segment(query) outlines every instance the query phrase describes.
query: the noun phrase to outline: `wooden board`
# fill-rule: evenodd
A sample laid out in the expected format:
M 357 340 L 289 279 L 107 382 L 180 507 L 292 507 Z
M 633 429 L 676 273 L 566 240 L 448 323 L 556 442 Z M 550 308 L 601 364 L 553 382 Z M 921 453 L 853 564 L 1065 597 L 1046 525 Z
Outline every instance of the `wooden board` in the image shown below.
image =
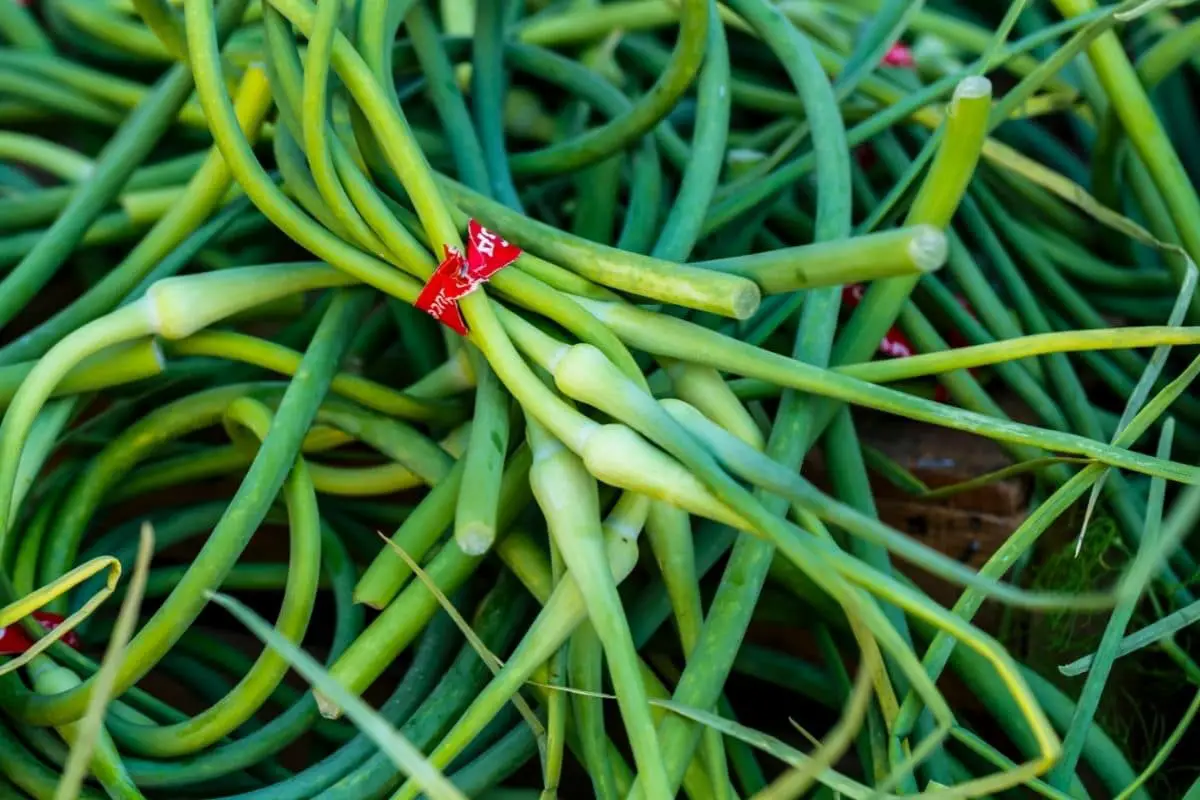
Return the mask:
M 988 559 L 1027 515 L 1031 486 L 1028 477 L 1014 477 L 943 498 L 924 500 L 896 486 L 872 472 L 871 485 L 880 519 L 951 557 L 978 568 Z M 1011 465 L 1012 460 L 1000 446 L 989 440 L 961 432 L 881 414 L 856 413 L 856 428 L 863 443 L 875 448 L 933 489 L 961 483 Z M 803 471 L 815 484 L 828 490 L 829 486 L 823 455 L 817 450 L 806 460 Z

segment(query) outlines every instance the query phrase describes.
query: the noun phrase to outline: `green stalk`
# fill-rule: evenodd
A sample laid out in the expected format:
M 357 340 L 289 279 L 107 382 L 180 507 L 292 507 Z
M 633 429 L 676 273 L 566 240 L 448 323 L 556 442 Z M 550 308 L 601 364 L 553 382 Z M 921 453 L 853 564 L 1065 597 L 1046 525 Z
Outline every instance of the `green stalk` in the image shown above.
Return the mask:
M 355 695 L 364 691 L 413 640 L 429 618 L 438 609 L 438 600 L 422 582 L 413 582 L 400 591 L 330 669 L 331 676 Z M 443 593 L 451 592 L 468 579 L 481 562 L 483 556 L 466 554 L 451 538 L 443 544 L 424 569 L 433 583 Z M 519 452 L 511 459 L 503 477 L 499 507 L 504 514 L 498 521 L 498 532 L 503 533 L 527 504 L 529 459 Z M 434 540 L 450 521 L 448 512 L 440 526 L 437 517 L 408 525 L 418 511 L 414 511 L 401 527 L 396 536 L 418 528 Z M 384 571 L 394 570 L 396 556 L 386 547 L 375 562 Z M 394 583 L 381 576 L 378 585 L 382 586 L 382 596 L 399 588 L 403 581 Z M 339 709 L 318 696 L 324 715 L 333 718 L 339 716 Z M 457 491 L 445 491 L 438 504 L 445 503 L 445 508 L 452 510 Z M 365 591 L 377 585 L 373 582 L 366 585 L 361 580 L 355 591 L 356 601 L 366 599 Z M 434 491 L 444 484 L 449 486 L 454 482 L 448 477 Z M 431 517 L 437 509 L 431 508 Z
M 1161 124 L 1145 89 L 1116 34 L 1109 32 L 1100 36 L 1088 46 L 1088 58 L 1106 94 L 1110 106 L 1120 120 L 1130 141 L 1145 165 L 1171 215 L 1185 248 L 1194 262 L 1200 255 L 1200 201 L 1171 142 Z M 1054 0 L 1055 6 L 1066 19 L 1091 12 L 1096 7 L 1092 0 Z
M 91 176 L 72 197 L 65 209 L 38 244 L 1 283 L 4 299 L 0 306 L 0 323 L 6 323 L 51 279 L 85 231 L 162 136 L 186 101 L 192 89 L 192 76 L 185 65 L 171 68 L 122 125 L 96 162 Z M 241 16 L 245 0 L 228 0 L 217 12 L 217 28 L 212 31 L 214 39 L 227 33 Z
M 704 618 L 692 539 L 690 520 L 686 512 L 681 509 L 659 502 L 651 504 L 646 526 L 646 533 L 670 599 L 685 660 L 692 657 L 702 632 Z M 709 769 L 709 777 L 715 797 L 728 797 L 729 778 L 723 740 L 718 731 L 706 730 L 703 734 L 703 754 Z
M 603 648 L 591 623 L 583 622 L 571 636 L 569 646 L 569 685 L 578 692 L 571 695 L 574 725 L 580 744 L 581 760 L 589 775 L 597 800 L 620 800 L 611 763 L 607 756 L 607 738 L 604 725 L 604 702 L 602 697 Z
M 119 695 L 147 673 L 178 636 L 202 611 L 207 601 L 202 592 L 219 585 L 221 576 L 232 566 L 279 491 L 286 477 L 284 464 L 291 464 L 336 368 L 342 349 L 350 342 L 353 318 L 360 313 L 365 295 L 340 295 L 331 305 L 305 357 L 306 364 L 283 397 L 276 419 L 238 492 L 214 530 L 203 555 L 195 560 L 184 579 L 131 641 L 116 680 L 114 694 Z M 0 685 L 0 702 L 12 715 L 39 725 L 73 721 L 84 714 L 90 695 L 90 681 L 71 691 L 48 697 L 33 697 L 19 683 L 5 678 Z
M 984 141 L 991 104 L 991 85 L 985 78 L 974 76 L 965 79 L 957 86 L 946 120 L 945 134 L 932 164 L 906 217 L 907 225 L 927 224 L 942 228 L 947 227 L 973 175 Z M 832 358 L 834 364 L 868 361 L 878 343 L 893 324 L 919 279 L 918 275 L 892 279 L 870 287 L 859 306 L 841 331 Z
M 1115 658 L 1117 649 L 1140 600 L 1146 581 L 1142 585 L 1128 587 L 1110 617 L 1064 738 L 1063 752 L 1058 763 L 1047 777 L 1047 782 L 1055 788 L 1065 789 L 1073 776 L 1083 749 L 1087 733 L 1092 723 Z M 1166 489 L 1165 481 L 1155 479 L 1151 481 L 1150 497 L 1141 538 L 1141 546 L 1134 560 L 1142 560 L 1159 537 Z M 1157 452 L 1164 456 L 1170 453 L 1174 430 L 1173 421 L 1168 417 L 1159 438 Z
M 916 281 L 923 274 L 939 269 L 946 262 L 947 250 L 946 234 L 934 226 L 922 224 L 874 234 L 770 251 L 753 255 L 699 262 L 699 266 L 750 278 L 768 295 L 793 292 L 797 290 L 859 282 L 903 277 Z
M 1036 508 L 1030 515 L 979 570 L 979 576 L 998 577 L 1007 572 L 1053 523 L 1063 513 L 1106 473 L 1104 466 L 1093 464 L 1086 466 Z M 1181 375 L 1154 398 L 1119 433 L 1114 442 L 1127 445 L 1137 441 L 1151 425 L 1200 374 L 1200 359 L 1195 359 Z M 938 634 L 930 644 L 923 659 L 926 671 L 932 676 L 940 675 L 955 647 L 955 642 L 944 634 Z M 981 606 L 983 598 L 977 592 L 967 591 L 961 596 L 952 609 L 955 614 L 967 619 L 971 618 Z M 918 708 L 917 702 L 911 695 L 904 701 L 897 727 L 902 732 L 915 718 Z
M 132 753 L 164 759 L 194 753 L 210 746 L 235 730 L 250 718 L 282 681 L 288 669 L 287 661 L 267 650 L 223 698 L 203 712 L 185 721 L 165 726 L 150 725 L 134 726 L 122 738 L 122 744 Z M 301 642 L 311 618 L 316 598 L 320 560 L 320 532 L 316 495 L 302 458 L 298 459 L 289 472 L 282 490 L 287 508 L 290 536 L 288 580 L 283 594 L 282 607 L 275 629 L 279 635 L 295 643 Z M 248 398 L 241 398 L 231 404 L 225 415 L 227 425 L 235 424 L 260 441 L 265 438 L 274 418 L 266 406 Z
M 454 538 L 467 555 L 481 555 L 487 551 L 496 537 L 498 506 L 502 489 L 501 478 L 508 448 L 510 431 L 509 398 L 498 378 L 480 356 L 475 367 L 477 383 L 475 409 L 469 440 L 463 460 L 463 475 L 454 513 Z
M 430 490 L 390 538 L 390 544 L 401 549 L 412 558 L 419 561 L 427 554 L 453 520 L 456 498 L 460 496 L 463 483 L 464 465 L 461 459 L 450 472 Z M 385 608 L 401 590 L 411 573 L 405 562 L 397 557 L 390 545 L 386 544 L 381 547 L 377 556 L 365 570 L 355 589 L 355 601 L 379 609 Z
M 602 642 L 639 775 L 655 797 L 665 797 L 670 793 L 657 738 L 638 665 L 637 657 L 613 577 L 608 568 L 601 526 L 597 488 L 594 479 L 586 472 L 583 462 L 554 439 L 534 420 L 527 420 L 529 443 L 534 457 L 529 475 L 534 495 L 546 518 L 549 531 L 581 593 L 591 622 Z
M 615 331 L 625 342 L 659 356 L 690 360 L 749 377 L 756 377 L 782 387 L 791 388 L 1015 444 L 1024 444 L 1048 450 L 1087 456 L 1113 465 L 1190 484 L 1200 481 L 1200 477 L 1189 467 L 1134 453 L 1079 436 L 1041 429 L 960 409 L 951 409 L 936 403 L 882 387 L 862 383 L 829 370 L 822 370 L 783 356 L 754 348 L 703 327 L 634 307 L 580 301 Z
M 535 672 L 556 652 L 587 615 L 582 592 L 569 572 L 549 593 L 543 608 L 517 647 L 485 690 L 479 694 L 429 756 L 431 764 L 446 765 L 461 752 Z M 621 536 L 614 534 L 607 538 L 607 554 L 604 562 L 613 572 L 614 580 L 623 580 L 634 567 L 637 557 L 636 544 Z M 414 800 L 418 789 L 409 782 L 393 796 L 392 800 Z M 543 579 L 550 583 L 550 570 L 547 564 Z M 502 539 L 497 545 L 498 549 L 504 547 Z

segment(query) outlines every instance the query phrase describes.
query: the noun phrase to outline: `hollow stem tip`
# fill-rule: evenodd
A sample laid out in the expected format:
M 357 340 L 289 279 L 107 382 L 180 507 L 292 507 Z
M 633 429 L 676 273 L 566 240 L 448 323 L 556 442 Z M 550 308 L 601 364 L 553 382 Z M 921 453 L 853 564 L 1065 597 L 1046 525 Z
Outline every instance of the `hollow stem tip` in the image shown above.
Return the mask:
M 948 239 L 944 232 L 931 225 L 919 225 L 914 227 L 914 234 L 908 241 L 907 252 L 912 264 L 919 272 L 926 273 L 938 270 L 944 265 L 948 257 Z
M 964 78 L 957 84 L 952 97 L 951 110 L 960 101 L 989 97 L 992 93 L 992 85 L 989 79 L 980 75 L 972 75 Z

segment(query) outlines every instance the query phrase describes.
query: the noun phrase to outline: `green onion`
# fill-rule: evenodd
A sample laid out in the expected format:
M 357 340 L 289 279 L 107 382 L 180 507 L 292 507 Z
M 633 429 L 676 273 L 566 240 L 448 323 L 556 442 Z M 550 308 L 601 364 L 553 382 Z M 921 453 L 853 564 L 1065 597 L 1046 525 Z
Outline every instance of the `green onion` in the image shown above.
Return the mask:
M 1200 512 L 1200 406 L 1187 394 L 1200 370 L 1193 322 L 1200 122 L 1185 86 L 1199 27 L 1181 4 L 1039 0 L 987 3 L 593 0 L 575 3 L 295 0 L 50 0 L 35 8 L 0 0 L 0 466 L 0 644 L 18 642 L 0 657 L 0 791 L 40 797 L 216 796 L 252 800 L 586 795 L 613 798 L 856 797 L 1067 795 L 1174 796 L 1191 706 L 1164 742 L 1117 743 L 1102 729 L 1120 708 L 1114 660 L 1143 663 L 1149 644 L 1170 657 L 1159 683 L 1195 681 L 1200 667 L 1174 636 L 1197 616 L 1187 535 Z M 979 555 L 895 525 L 942 505 L 970 519 L 979 495 L 1028 484 L 1028 513 Z M 907 450 L 929 428 L 993 440 L 1012 461 L 939 481 L 927 464 L 964 454 Z M 1106 616 L 1095 652 L 1031 653 L 1014 634 L 1036 615 L 1070 624 Z M 1037 543 L 1085 494 L 1078 586 L 1056 583 Z M 460 289 L 461 328 L 428 314 L 430 281 Z M 521 252 L 480 281 L 491 240 L 479 226 Z M 941 679 L 948 669 L 983 703 L 968 714 Z M 958 597 L 941 603 L 906 577 L 917 572 Z M 1000 628 L 974 616 L 987 597 L 1002 608 Z M 1058 690 L 1032 664 L 1064 663 Z M 192 704 L 161 694 L 163 680 L 178 683 Z M 298 770 L 281 753 L 312 755 Z

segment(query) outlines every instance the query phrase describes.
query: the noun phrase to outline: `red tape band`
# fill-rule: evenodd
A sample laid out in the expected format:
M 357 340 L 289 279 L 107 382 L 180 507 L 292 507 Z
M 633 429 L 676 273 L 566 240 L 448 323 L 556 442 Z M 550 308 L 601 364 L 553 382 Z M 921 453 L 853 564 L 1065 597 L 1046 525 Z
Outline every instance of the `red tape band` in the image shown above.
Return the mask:
M 29 650 L 34 643 L 21 626 L 16 624 L 0 628 L 0 655 L 19 655 Z M 53 630 L 64 621 L 65 617 L 51 612 L 35 611 L 30 615 L 48 631 Z M 74 648 L 78 648 L 78 638 L 74 632 L 69 632 L 60 640 Z
M 467 250 L 466 255 L 455 248 L 445 247 L 445 257 L 426 283 L 414 306 L 424 311 L 462 336 L 468 335 L 468 329 L 457 302 L 472 292 L 498 272 L 515 261 L 521 254 L 522 250 L 471 219 L 468 223 Z

